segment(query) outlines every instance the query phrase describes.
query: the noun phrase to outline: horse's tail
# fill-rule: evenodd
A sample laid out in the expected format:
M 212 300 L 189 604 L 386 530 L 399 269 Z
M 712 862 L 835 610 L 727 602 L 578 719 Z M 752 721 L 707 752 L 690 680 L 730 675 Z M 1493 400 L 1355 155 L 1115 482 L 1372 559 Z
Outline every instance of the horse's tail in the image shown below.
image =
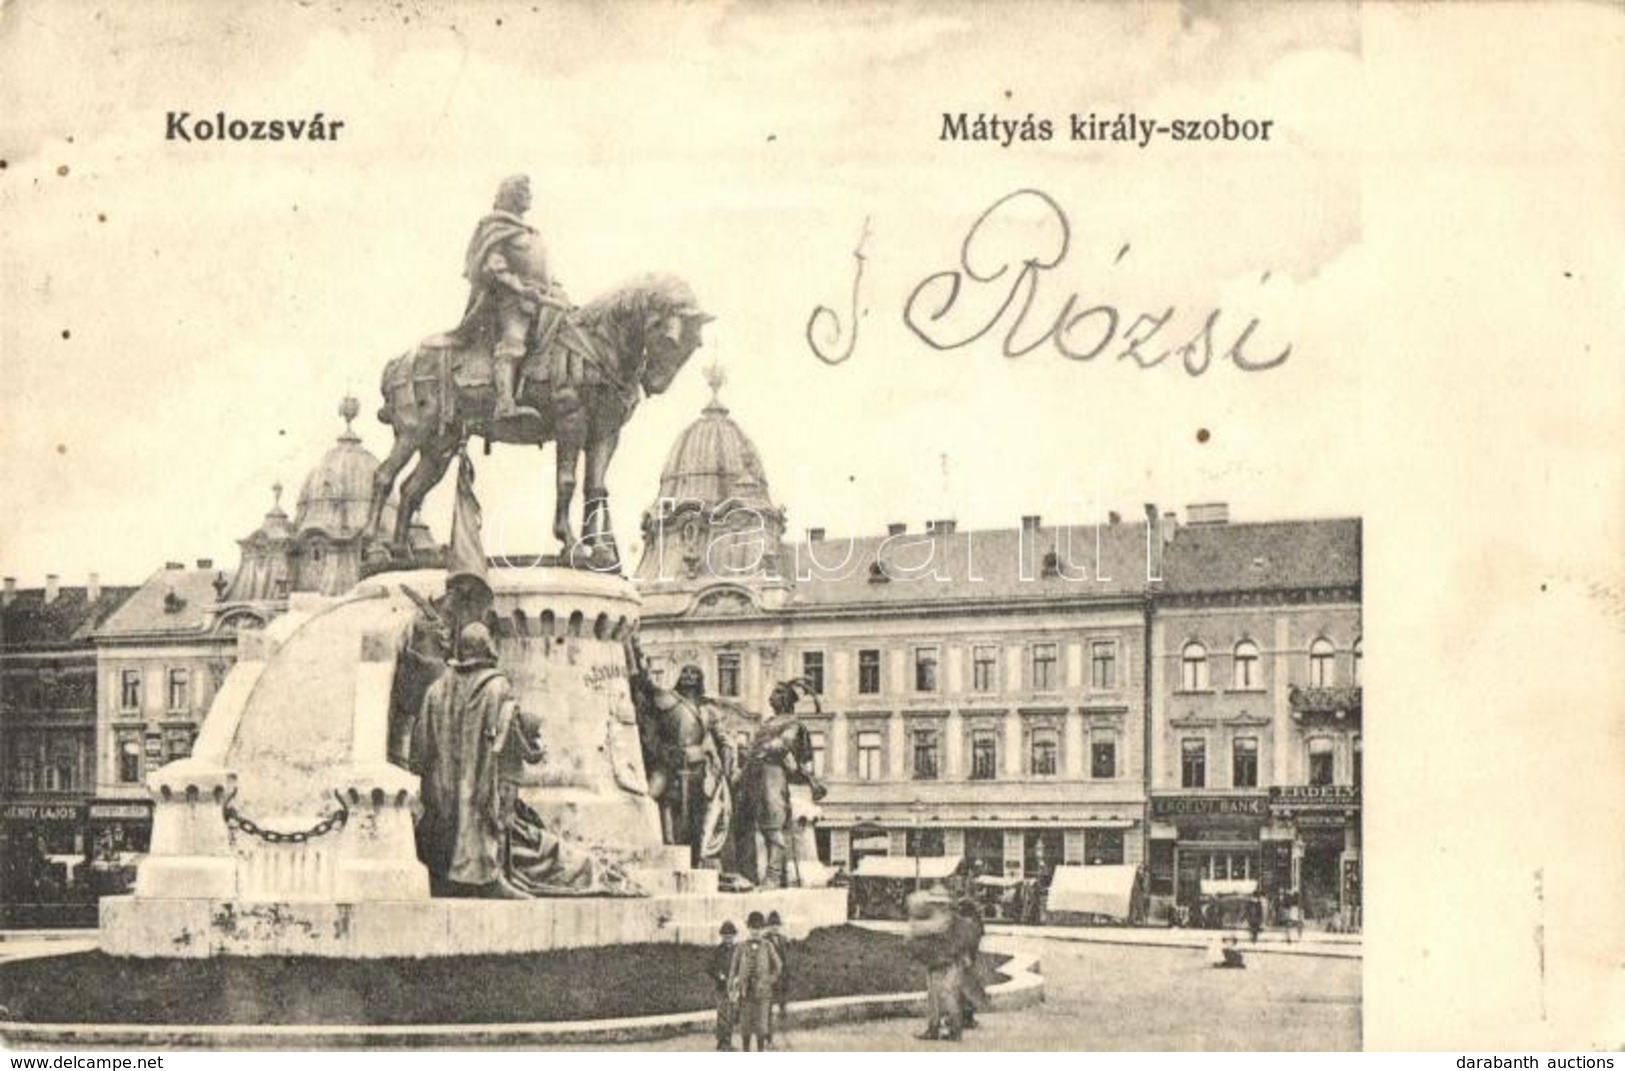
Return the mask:
M 380 391 L 385 403 L 377 410 L 377 419 L 383 424 L 392 426 L 396 423 L 395 400 L 394 395 L 401 378 L 401 365 L 407 363 L 406 378 L 410 385 L 412 351 L 408 351 L 390 360 L 385 366 L 380 379 Z

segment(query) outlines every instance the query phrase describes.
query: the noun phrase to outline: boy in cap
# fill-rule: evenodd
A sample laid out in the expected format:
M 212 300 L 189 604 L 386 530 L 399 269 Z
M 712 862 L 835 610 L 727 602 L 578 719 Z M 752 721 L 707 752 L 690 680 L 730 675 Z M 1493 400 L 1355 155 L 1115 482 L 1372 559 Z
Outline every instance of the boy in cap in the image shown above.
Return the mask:
M 770 1017 L 766 1039 L 768 1049 L 773 1048 L 774 1025 L 782 1022 L 787 1011 L 787 998 L 789 986 L 788 957 L 788 938 L 783 932 L 781 915 L 775 910 L 767 914 L 765 937 L 778 955 L 780 963 L 780 972 L 773 996 L 773 1003 L 777 1005 L 777 1014 Z
M 729 991 L 730 973 L 737 932 L 735 924 L 730 920 L 724 922 L 720 928 L 720 943 L 713 951 L 710 963 L 710 973 L 715 986 L 717 999 L 717 1013 L 715 1030 L 717 1051 L 733 1051 L 734 1007 Z
M 747 938 L 734 948 L 729 975 L 728 990 L 737 1007 L 742 1050 L 750 1051 L 752 1037 L 756 1040 L 757 1051 L 763 1051 L 770 1032 L 771 1005 L 782 966 L 777 953 L 764 934 L 765 920 L 761 912 L 752 910 L 747 919 Z

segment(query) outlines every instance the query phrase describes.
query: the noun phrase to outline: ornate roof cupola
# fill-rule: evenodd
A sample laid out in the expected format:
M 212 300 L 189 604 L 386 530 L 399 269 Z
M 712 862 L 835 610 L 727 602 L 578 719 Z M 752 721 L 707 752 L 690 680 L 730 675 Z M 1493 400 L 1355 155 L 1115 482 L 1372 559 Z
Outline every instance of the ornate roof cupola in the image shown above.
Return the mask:
M 705 373 L 713 395 L 698 417 L 674 441 L 661 476 L 659 496 L 643 518 L 644 551 L 635 577 L 646 590 L 698 589 L 721 583 L 759 589 L 788 587 L 782 548 L 786 512 L 773 502 L 759 452 L 719 398 L 727 374 L 715 363 Z
M 291 557 L 295 541 L 294 529 L 280 503 L 284 486 L 279 482 L 273 485 L 273 506 L 265 515 L 261 525 L 247 537 L 238 541 L 241 549 L 239 566 L 226 593 L 218 600 L 222 603 L 251 602 L 283 599 L 287 597 L 291 580 Z

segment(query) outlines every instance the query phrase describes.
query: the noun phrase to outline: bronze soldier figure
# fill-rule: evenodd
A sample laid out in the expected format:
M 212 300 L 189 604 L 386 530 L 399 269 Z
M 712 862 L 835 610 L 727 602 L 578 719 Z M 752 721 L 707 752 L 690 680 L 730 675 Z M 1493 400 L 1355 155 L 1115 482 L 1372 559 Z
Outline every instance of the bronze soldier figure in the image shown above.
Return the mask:
M 730 787 L 736 775 L 736 750 L 726 730 L 719 708 L 705 698 L 703 674 L 697 666 L 683 666 L 674 691 L 654 685 L 645 661 L 633 645 L 635 697 L 644 716 L 645 748 L 649 793 L 659 804 L 665 843 L 690 845 L 693 867 L 718 868 L 722 847 L 727 841 L 731 798 Z
M 809 785 L 815 801 L 823 798 L 828 791 L 812 771 L 812 746 L 805 726 L 794 712 L 800 694 L 812 695 L 816 705 L 817 696 L 809 681 L 801 679 L 777 683 L 768 698 L 773 714 L 757 729 L 742 760 L 741 803 L 743 838 L 759 832 L 763 845 L 763 858 L 758 861 L 751 876 L 764 888 L 782 888 L 786 883 L 786 865 L 791 824 L 790 785 L 797 782 Z

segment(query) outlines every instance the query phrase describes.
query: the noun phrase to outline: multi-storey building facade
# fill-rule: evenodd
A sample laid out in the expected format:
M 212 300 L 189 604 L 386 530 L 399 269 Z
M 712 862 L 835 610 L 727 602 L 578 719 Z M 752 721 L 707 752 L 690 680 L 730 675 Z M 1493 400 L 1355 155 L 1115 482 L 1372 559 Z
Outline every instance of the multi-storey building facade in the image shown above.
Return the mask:
M 135 590 L 127 587 L 103 587 L 93 574 L 85 587 L 64 587 L 51 575 L 43 588 L 21 589 L 8 577 L 0 600 L 0 862 L 0 925 L 58 925 L 71 920 L 75 901 L 88 901 L 88 866 L 101 841 L 116 840 L 127 812 L 96 799 L 96 656 L 89 634 Z
M 663 473 L 659 500 L 646 518 L 644 555 L 636 576 L 644 599 L 641 640 L 657 667 L 701 666 L 711 693 L 761 712 L 773 681 L 806 676 L 823 693 L 818 713 L 803 704 L 812 732 L 818 770 L 831 789 L 821 808 L 820 850 L 830 864 L 852 866 L 862 854 L 963 855 L 973 869 L 990 874 L 1035 875 L 1061 863 L 1140 864 L 1145 853 L 1145 584 L 1149 540 L 1142 522 L 1058 528 L 1031 516 L 1009 530 L 959 531 L 951 520 L 932 521 L 917 533 L 893 524 L 885 535 L 835 539 L 814 528 L 800 541 L 784 540 L 784 513 L 773 504 L 758 452 L 715 400 L 674 445 Z
M 1193 904 L 1204 894 L 1261 895 L 1272 901 L 1289 890 L 1299 893 L 1307 917 L 1357 924 L 1361 884 L 1360 794 L 1362 775 L 1361 662 L 1362 658 L 1360 524 L 1355 519 L 1231 525 L 1222 506 L 1194 507 L 1168 544 L 1163 579 L 1154 594 L 1150 629 L 1152 735 L 1149 874 L 1154 910 Z

